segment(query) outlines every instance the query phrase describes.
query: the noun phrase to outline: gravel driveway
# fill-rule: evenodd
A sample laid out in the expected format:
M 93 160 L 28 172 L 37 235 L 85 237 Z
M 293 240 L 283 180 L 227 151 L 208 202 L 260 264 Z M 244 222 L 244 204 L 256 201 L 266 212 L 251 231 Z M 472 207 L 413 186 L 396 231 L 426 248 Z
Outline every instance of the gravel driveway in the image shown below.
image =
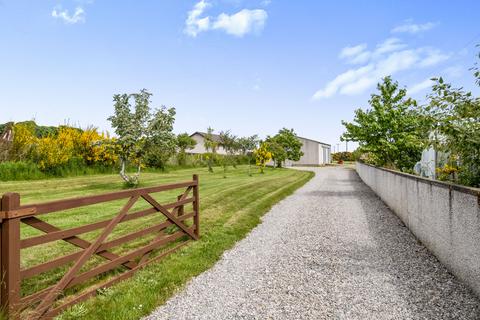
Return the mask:
M 231 250 L 226 252 L 223 257 L 213 268 L 190 281 L 184 289 L 146 319 L 480 319 L 480 301 L 446 270 L 415 238 L 401 222 L 369 188 L 361 182 L 354 170 L 338 167 L 314 168 L 316 175 L 309 183 L 273 207 L 264 217 L 263 222 Z

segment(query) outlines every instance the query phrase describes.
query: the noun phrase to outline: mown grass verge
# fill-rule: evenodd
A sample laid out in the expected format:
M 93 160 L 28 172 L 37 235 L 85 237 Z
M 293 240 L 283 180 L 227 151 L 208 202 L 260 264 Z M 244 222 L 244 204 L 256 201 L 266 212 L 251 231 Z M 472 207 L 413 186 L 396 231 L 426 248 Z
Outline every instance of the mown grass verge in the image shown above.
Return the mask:
M 245 165 L 228 171 L 228 179 L 224 179 L 222 170 L 218 167 L 212 175 L 205 168 L 201 168 L 164 173 L 144 173 L 143 178 L 143 186 L 154 185 L 189 179 L 194 172 L 200 174 L 201 220 L 201 239 L 188 245 L 160 262 L 152 264 L 137 273 L 134 277 L 106 290 L 102 290 L 99 295 L 66 311 L 58 318 L 65 319 L 138 319 L 154 310 L 157 306 L 162 304 L 177 290 L 181 289 L 189 279 L 210 268 L 221 256 L 224 251 L 230 248 L 260 222 L 261 216 L 268 211 L 271 206 L 288 195 L 308 181 L 314 173 L 283 169 L 267 169 L 265 174 L 255 174 L 251 177 L 247 175 Z M 45 201 L 70 197 L 114 191 L 122 188 L 122 183 L 116 175 L 95 175 L 97 176 L 42 181 L 1 183 L 0 192 L 19 192 L 22 196 L 22 203 Z M 119 203 L 108 203 L 85 212 L 78 210 L 72 210 L 56 215 L 41 217 L 56 226 L 64 228 L 97 221 L 113 215 L 119 207 Z M 37 247 L 33 250 L 22 252 L 22 266 L 26 267 L 42 262 L 45 258 L 69 252 L 70 248 L 62 244 L 54 246 Z M 60 270 L 25 281 L 22 287 L 24 294 L 52 283 L 62 274 Z M 114 237 L 136 229 L 135 224 L 116 230 Z M 33 229 L 23 228 L 22 238 L 37 234 Z M 127 246 L 115 252 L 120 253 L 128 251 L 132 248 Z M 97 234 L 85 234 L 85 239 L 93 239 Z

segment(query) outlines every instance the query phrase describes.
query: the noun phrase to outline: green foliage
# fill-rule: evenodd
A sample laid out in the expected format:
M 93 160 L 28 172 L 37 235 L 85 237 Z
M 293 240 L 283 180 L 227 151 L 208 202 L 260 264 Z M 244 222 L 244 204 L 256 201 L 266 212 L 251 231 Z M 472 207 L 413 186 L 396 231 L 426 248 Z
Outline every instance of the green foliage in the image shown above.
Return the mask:
M 479 87 L 480 85 L 480 65 L 478 61 L 476 63 L 475 61 L 474 67 L 472 69 L 474 73 L 474 76 L 476 80 L 476 83 Z M 480 53 L 478 53 L 477 57 L 480 59 Z M 477 45 L 477 47 L 480 47 L 480 45 Z
M 223 157 L 222 166 L 223 168 L 224 178 L 226 178 L 227 166 L 232 163 L 235 167 L 234 157 L 233 157 L 235 153 L 238 148 L 237 137 L 231 134 L 232 133 L 228 130 L 226 131 L 221 131 L 219 134 L 219 144 L 223 147 L 226 152 L 227 153 L 225 157 Z
M 208 152 L 206 153 L 208 168 L 209 172 L 213 173 L 213 161 L 215 160 L 217 147 L 218 147 L 218 142 L 214 139 L 213 135 L 214 129 L 208 126 L 207 131 L 207 132 L 204 137 L 204 144 L 205 150 Z
M 247 155 L 252 153 L 257 147 L 259 144 L 260 140 L 257 135 L 252 135 L 254 136 L 246 137 L 242 137 L 237 140 L 239 148 L 239 149 L 243 155 Z
M 148 122 L 150 115 L 149 103 L 151 94 L 143 88 L 138 94 L 117 94 L 113 96 L 114 104 L 114 115 L 108 118 L 118 137 L 116 141 L 121 162 L 121 168 L 120 175 L 127 184 L 137 184 L 142 158 L 145 153 L 145 138 L 147 134 Z M 128 162 L 136 163 L 138 167 L 138 171 L 136 175 L 128 176 L 125 171 Z M 135 109 L 133 112 L 130 101 L 133 96 L 135 103 Z
M 207 132 L 204 137 L 204 146 L 207 152 L 217 153 L 216 152 L 218 146 L 218 143 L 213 137 L 214 128 L 208 127 L 207 130 Z
M 182 133 L 177 136 L 177 141 L 178 153 L 177 158 L 178 164 L 182 166 L 186 165 L 186 150 L 188 150 L 193 149 L 196 145 L 196 140 L 191 137 L 188 133 Z
M 16 123 L 19 124 L 27 126 L 33 129 L 34 133 L 34 135 L 38 138 L 42 138 L 51 135 L 55 136 L 58 132 L 59 127 L 49 126 L 44 126 L 38 125 L 32 120 L 30 121 L 25 121 Z
M 175 108 L 166 109 L 163 105 L 161 108 L 157 110 L 149 124 L 148 130 L 148 134 L 146 142 L 146 153 L 147 165 L 161 169 L 165 169 L 168 160 L 175 154 L 177 146 L 177 141 L 174 133 L 173 132 L 173 126 L 175 119 Z
M 430 102 L 426 107 L 424 111 L 426 125 L 432 133 L 428 141 L 435 149 L 449 154 L 450 161 L 458 167 L 458 181 L 466 185 L 480 187 L 480 98 L 473 96 L 471 92 L 466 92 L 459 88 L 455 88 L 450 84 L 444 82 L 443 78 L 436 78 L 432 89 L 433 93 L 429 96 Z M 475 74 L 478 80 L 479 75 L 477 70 Z M 453 176 L 448 172 L 445 176 Z
M 118 137 L 116 142 L 121 163 L 121 168 L 120 175 L 128 185 L 134 186 L 138 184 L 140 171 L 145 156 L 147 155 L 147 160 L 150 164 L 162 168 L 175 150 L 175 137 L 172 131 L 175 118 L 175 108 L 168 109 L 163 106 L 152 113 L 150 109 L 150 97 L 153 95 L 143 88 L 139 93 L 129 94 L 117 94 L 113 96 L 114 104 L 114 115 L 108 118 Z M 126 166 L 128 162 L 137 165 L 137 173 L 133 175 L 126 175 Z M 131 102 L 132 97 L 134 101 L 134 111 Z
M 283 162 L 285 162 L 286 158 L 287 158 L 287 154 L 285 150 L 279 143 L 275 141 L 274 137 L 267 137 L 266 141 L 265 142 L 265 146 L 270 153 L 271 154 L 271 158 L 274 162 L 277 167 L 281 167 Z
M 33 180 L 37 180 L 53 178 L 77 176 L 99 174 L 112 173 L 115 167 L 100 164 L 90 165 L 86 165 L 81 158 L 72 158 L 67 163 L 48 170 L 41 170 L 36 163 L 30 161 L 0 162 L 0 181 L 10 181 Z
M 277 167 L 281 167 L 283 163 L 287 160 L 297 161 L 303 156 L 303 152 L 301 151 L 302 143 L 297 137 L 293 129 L 282 128 L 275 136 L 271 137 L 267 137 L 266 142 L 267 142 L 267 146 L 272 155 Z
M 358 108 L 355 112 L 355 117 L 352 123 L 341 121 L 347 130 L 341 137 L 341 141 L 355 141 L 359 143 L 359 148 L 363 153 L 367 153 L 371 162 L 376 165 L 399 169 L 403 171 L 410 170 L 421 157 L 421 153 L 425 146 L 424 139 L 427 133 L 422 126 L 422 118 L 417 109 L 416 101 L 407 97 L 406 89 L 400 89 L 397 82 L 392 81 L 391 77 L 386 77 L 377 86 L 379 94 L 372 94 L 369 103 L 372 108 L 365 111 Z
M 251 170 L 251 166 L 254 156 L 253 152 L 258 146 L 260 142 L 260 140 L 257 135 L 252 135 L 254 136 L 246 137 L 242 137 L 237 140 L 238 146 L 239 151 L 243 154 L 241 155 L 247 156 L 249 165 L 249 169 L 248 173 L 250 177 L 252 174 Z
M 298 161 L 303 156 L 303 152 L 301 152 L 302 143 L 297 137 L 293 129 L 288 129 L 284 128 L 279 131 L 279 133 L 274 137 L 276 142 L 282 146 L 286 153 L 286 159 L 294 161 Z
M 45 173 L 41 171 L 35 163 L 31 162 L 19 161 L 14 162 L 0 162 L 0 180 L 3 181 L 26 180 L 32 180 L 41 179 L 46 177 Z
M 42 138 L 51 135 L 56 135 L 58 132 L 59 127 L 49 126 L 44 126 L 38 125 L 32 120 L 28 121 L 24 121 L 15 123 L 21 125 L 34 129 L 33 130 L 34 136 L 38 138 Z M 0 135 L 4 132 L 9 128 L 13 127 L 14 123 L 12 122 L 6 122 L 8 123 L 0 124 Z

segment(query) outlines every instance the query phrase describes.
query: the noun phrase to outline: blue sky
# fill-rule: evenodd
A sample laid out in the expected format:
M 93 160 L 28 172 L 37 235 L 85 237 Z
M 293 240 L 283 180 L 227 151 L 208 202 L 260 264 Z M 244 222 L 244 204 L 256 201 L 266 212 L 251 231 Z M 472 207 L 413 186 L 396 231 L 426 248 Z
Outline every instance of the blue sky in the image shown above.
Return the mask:
M 16 1 L 0 0 L 0 90 L 2 97 L 0 108 L 0 122 L 35 119 L 39 124 L 58 125 L 66 122 L 84 127 L 94 125 L 103 130 L 110 130 L 107 117 L 112 114 L 112 95 L 116 93 L 133 92 L 146 88 L 153 93 L 153 106 L 165 105 L 177 108 L 176 132 L 200 131 L 211 125 L 216 131 L 230 129 L 237 135 L 273 134 L 281 127 L 293 128 L 300 135 L 336 145 L 343 130 L 340 120 L 352 120 L 354 108 L 368 107 L 367 101 L 380 77 L 390 74 L 404 86 L 412 90 L 412 96 L 422 100 L 428 90 L 430 77 L 440 75 L 459 86 L 478 92 L 469 69 L 474 63 L 480 36 L 480 1 L 290 1 L 282 0 L 126 1 L 98 0 Z

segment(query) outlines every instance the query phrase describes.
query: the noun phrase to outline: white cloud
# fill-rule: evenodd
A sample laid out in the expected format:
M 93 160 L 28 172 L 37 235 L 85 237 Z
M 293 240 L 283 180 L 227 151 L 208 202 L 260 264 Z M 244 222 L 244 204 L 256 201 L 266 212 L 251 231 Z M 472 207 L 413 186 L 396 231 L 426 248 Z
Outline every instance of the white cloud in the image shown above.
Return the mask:
M 261 3 L 262 6 L 266 6 L 270 5 L 272 1 L 270 0 L 265 0 L 261 1 Z
M 52 17 L 63 20 L 64 23 L 71 24 L 81 23 L 85 22 L 85 12 L 83 8 L 81 7 L 77 7 L 74 12 L 75 13 L 71 14 L 70 15 L 68 10 L 63 10 L 55 8 L 53 10 L 51 14 Z
M 434 66 L 448 59 L 450 56 L 437 49 L 427 47 L 411 48 L 397 38 L 389 38 L 377 45 L 373 51 L 368 51 L 365 44 L 343 48 L 338 56 L 345 59 L 348 64 L 360 64 L 360 66 L 350 69 L 338 75 L 319 90 L 315 92 L 312 98 L 314 100 L 332 97 L 337 94 L 348 95 L 353 95 L 362 93 L 376 85 L 383 77 L 405 71 Z
M 442 53 L 440 50 L 434 49 L 425 49 L 428 53 L 427 57 L 421 62 L 420 66 L 423 67 L 427 67 L 432 66 L 444 61 L 448 60 L 450 56 L 447 54 Z
M 396 38 L 388 38 L 382 43 L 378 44 L 376 49 L 374 53 L 374 55 L 379 55 L 399 50 L 407 47 L 407 45 L 403 43 L 400 39 Z
M 420 92 L 428 88 L 431 88 L 434 83 L 431 79 L 432 78 L 428 78 L 423 81 L 416 84 L 411 87 L 408 91 L 408 93 L 413 94 L 419 93 Z
M 204 0 L 197 2 L 191 11 L 189 11 L 185 24 L 186 24 L 185 29 L 184 28 L 185 33 L 193 37 L 196 37 L 198 33 L 208 30 L 210 27 L 210 17 L 200 18 L 201 14 L 202 15 L 206 8 L 211 5 Z
M 462 76 L 464 72 L 464 67 L 463 67 L 459 65 L 454 65 L 456 66 L 451 66 L 446 68 L 446 69 L 442 72 L 446 74 L 446 76 L 453 78 L 458 78 Z
M 254 33 L 262 30 L 268 17 L 267 12 L 261 9 L 257 9 L 253 10 L 245 9 L 231 15 L 224 13 L 219 14 L 216 18 L 212 18 L 209 16 L 201 18 L 201 17 L 204 12 L 210 5 L 206 0 L 200 0 L 188 14 L 185 24 L 185 33 L 190 36 L 195 37 L 201 32 L 212 30 L 222 30 L 228 34 L 241 37 L 249 33 Z
M 348 63 L 353 64 L 364 64 L 370 60 L 374 60 L 383 55 L 384 54 L 402 49 L 408 47 L 400 39 L 394 38 L 387 38 L 384 42 L 377 44 L 375 50 L 371 51 L 365 50 L 368 46 L 365 44 L 361 44 L 356 46 L 343 48 L 340 54 L 340 58 L 344 58 Z
M 411 22 L 413 21 L 409 20 L 408 19 L 405 23 L 396 27 L 391 30 L 392 33 L 408 33 L 415 34 L 427 31 L 433 28 L 437 25 L 437 23 L 429 22 L 422 24 L 417 24 Z
M 342 49 L 339 55 L 340 58 L 350 58 L 354 56 L 357 56 L 364 51 L 367 47 L 367 46 L 364 42 L 363 44 L 355 45 L 357 46 L 346 47 Z
M 339 75 L 333 80 L 327 84 L 325 88 L 317 91 L 313 97 L 314 99 L 327 98 L 332 96 L 337 93 L 339 89 L 347 85 L 354 83 L 355 81 L 364 77 L 371 73 L 375 66 L 371 64 L 357 69 L 351 69 Z
M 217 19 L 213 25 L 213 29 L 219 29 L 223 30 L 228 34 L 234 35 L 240 37 L 241 37 L 248 33 L 261 31 L 263 28 L 266 20 L 268 16 L 265 10 L 260 9 L 252 10 L 244 9 L 232 15 L 228 15 L 224 13 L 220 14 Z

